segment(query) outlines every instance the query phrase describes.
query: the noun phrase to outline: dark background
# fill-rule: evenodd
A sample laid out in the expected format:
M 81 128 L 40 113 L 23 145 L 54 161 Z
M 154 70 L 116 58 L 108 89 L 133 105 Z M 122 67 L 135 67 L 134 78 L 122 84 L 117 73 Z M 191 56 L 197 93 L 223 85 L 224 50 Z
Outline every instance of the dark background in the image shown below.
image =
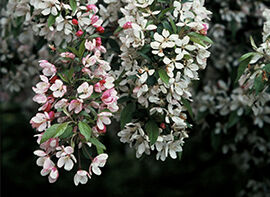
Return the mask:
M 103 169 L 101 176 L 92 176 L 92 179 L 85 185 L 74 186 L 73 180 L 74 172 L 67 172 L 61 169 L 59 178 L 56 183 L 52 184 L 48 183 L 47 177 L 41 177 L 40 172 L 41 168 L 36 165 L 36 157 L 32 154 L 37 146 L 34 136 L 34 132 L 29 123 L 30 118 L 26 112 L 21 110 L 19 105 L 1 105 L 1 184 L 3 196 L 14 196 L 18 191 L 20 195 L 27 195 L 32 194 L 42 196 L 48 195 L 52 196 L 67 195 L 91 195 L 114 196 L 182 196 L 186 197 L 197 196 L 228 196 L 233 197 L 245 181 L 245 174 L 243 174 L 233 165 L 230 157 L 222 154 L 220 151 L 215 151 L 211 145 L 211 136 L 204 133 L 198 133 L 195 128 L 186 142 L 181 160 L 173 160 L 169 158 L 164 162 L 155 160 L 154 156 L 146 156 L 140 159 L 135 159 L 135 152 L 130 149 L 127 145 L 120 143 L 117 136 L 117 132 L 114 128 L 110 129 L 108 134 L 104 139 L 107 146 L 109 157 L 108 162 Z

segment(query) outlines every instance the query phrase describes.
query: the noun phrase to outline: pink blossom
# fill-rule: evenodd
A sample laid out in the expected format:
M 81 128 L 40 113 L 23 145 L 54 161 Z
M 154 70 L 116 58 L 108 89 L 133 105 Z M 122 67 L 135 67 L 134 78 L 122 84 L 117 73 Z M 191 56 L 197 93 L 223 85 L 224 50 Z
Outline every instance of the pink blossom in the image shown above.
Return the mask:
M 101 153 L 103 154 L 100 154 L 94 158 L 89 168 L 89 172 L 91 173 L 92 172 L 97 175 L 101 175 L 101 172 L 100 167 L 104 167 L 108 158 L 108 155 L 105 153 Z
M 117 92 L 113 87 L 112 89 L 106 90 L 102 95 L 101 100 L 102 100 L 104 104 L 108 105 L 112 105 L 113 103 L 117 102 L 118 97 L 117 96 Z
M 47 154 L 51 152 L 55 151 L 56 147 L 58 147 L 59 143 L 59 139 L 57 138 L 51 138 L 49 139 L 45 142 L 40 145 L 40 149 L 41 148 L 46 151 Z
M 89 83 L 85 82 L 84 83 L 80 85 L 77 89 L 78 94 L 80 94 L 79 97 L 79 98 L 83 99 L 87 99 L 88 98 L 92 95 L 93 91 L 93 86 L 88 84 Z
M 33 91 L 37 94 L 42 94 L 46 93 L 50 86 L 50 85 L 49 81 L 47 77 L 43 75 L 40 75 L 40 79 L 43 81 L 38 83 L 37 82 L 36 87 L 32 87 Z
M 98 10 L 97 6 L 93 4 L 90 4 L 86 6 L 88 11 L 92 11 L 93 13 L 97 13 L 98 11 Z
M 91 178 L 89 173 L 87 171 L 83 170 L 78 170 L 74 177 L 74 183 L 77 187 L 79 183 L 84 184 L 86 184 L 88 180 L 89 177 L 89 179 Z
M 70 171 L 73 167 L 74 166 L 74 162 L 76 163 L 77 161 L 74 155 L 73 156 L 74 149 L 70 146 L 66 146 L 68 147 L 60 146 L 62 147 L 57 147 L 57 150 L 61 150 L 56 153 L 56 157 L 59 158 L 58 163 L 57 161 L 57 166 L 60 168 L 64 166 L 64 169 L 68 171 Z
M 55 102 L 54 108 L 57 109 L 61 109 L 67 106 L 68 106 L 68 100 L 66 99 L 63 99 L 59 100 L 56 104 Z
M 96 47 L 96 41 L 97 40 L 93 39 L 93 42 L 86 40 L 85 43 L 85 48 L 90 51 L 93 51 Z
M 39 108 L 38 110 L 40 111 L 44 111 L 49 112 L 51 109 L 51 107 L 55 99 L 54 98 L 52 95 L 48 96 L 46 99 L 46 103 Z
M 64 84 L 63 86 L 63 82 L 61 80 L 57 79 L 54 84 L 50 87 L 50 91 L 51 90 L 53 91 L 53 95 L 55 98 L 59 98 L 63 97 L 63 95 L 67 92 L 67 88 Z
M 43 112 L 45 113 L 37 113 L 36 116 L 35 116 L 30 120 L 30 124 L 31 124 L 33 128 L 35 128 L 39 131 L 43 131 L 48 127 L 46 126 L 50 126 L 50 121 L 49 123 L 50 118 L 47 112 Z
M 108 112 L 102 112 L 98 114 L 97 125 L 98 129 L 103 130 L 106 124 L 107 125 L 111 124 L 111 121 L 109 117 L 112 116 L 112 113 Z
M 56 168 L 54 163 L 52 161 L 45 166 L 44 167 L 41 171 L 41 175 L 44 176 L 49 175 L 48 178 L 49 182 L 52 183 L 56 182 L 57 178 L 58 180 L 59 174 L 58 169 Z
M 82 111 L 83 103 L 82 105 L 83 101 L 80 99 L 76 99 L 78 100 L 72 100 L 69 105 L 68 107 L 69 111 L 75 110 L 73 111 L 77 114 L 81 112 Z
M 96 23 L 99 19 L 99 16 L 95 15 L 94 14 L 91 18 L 91 23 L 92 25 Z
M 43 104 L 47 102 L 47 98 L 45 94 L 38 94 L 33 97 L 33 101 L 40 104 Z
M 59 55 L 62 57 L 73 59 L 75 58 L 75 55 L 73 53 L 69 52 L 64 52 Z
M 39 63 L 40 67 L 44 68 L 43 69 L 43 71 L 42 71 L 45 76 L 53 76 L 55 75 L 57 71 L 55 66 L 47 61 L 48 60 L 41 60 L 39 61 L 40 65 Z
M 95 56 L 90 56 L 90 54 L 88 55 L 84 58 L 83 57 L 82 62 L 85 67 L 89 67 L 96 64 L 97 60 L 96 56 L 94 55 Z
M 203 24 L 203 26 L 204 28 L 200 30 L 200 32 L 201 34 L 206 36 L 207 34 L 208 29 L 208 25 L 207 24 Z

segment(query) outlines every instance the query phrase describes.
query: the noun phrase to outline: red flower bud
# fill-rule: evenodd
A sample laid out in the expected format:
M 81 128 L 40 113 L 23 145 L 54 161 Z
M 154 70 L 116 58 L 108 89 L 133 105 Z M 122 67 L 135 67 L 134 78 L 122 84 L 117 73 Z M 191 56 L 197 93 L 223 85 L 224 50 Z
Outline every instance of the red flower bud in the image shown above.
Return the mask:
M 161 123 L 160 126 L 162 129 L 165 129 L 166 127 L 165 123 Z
M 96 28 L 97 32 L 102 33 L 104 33 L 104 28 L 101 26 L 100 26 Z
M 106 83 L 106 79 L 105 81 L 104 79 L 99 82 L 101 85 L 102 85 Z
M 84 32 L 81 30 L 80 30 L 76 32 L 76 36 L 80 37 L 81 36 L 82 36 Z
M 72 24 L 77 25 L 78 25 L 78 20 L 76 19 L 72 19 Z

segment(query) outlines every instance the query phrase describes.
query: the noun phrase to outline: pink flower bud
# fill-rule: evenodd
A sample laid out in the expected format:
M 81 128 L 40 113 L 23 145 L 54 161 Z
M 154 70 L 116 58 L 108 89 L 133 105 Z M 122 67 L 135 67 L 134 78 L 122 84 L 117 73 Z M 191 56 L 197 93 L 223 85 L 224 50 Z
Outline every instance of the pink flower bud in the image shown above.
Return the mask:
M 101 46 L 102 42 L 101 38 L 99 37 L 98 37 L 94 40 L 96 40 L 96 44 L 97 46 Z
M 84 32 L 81 30 L 80 30 L 76 32 L 76 36 L 80 37 L 81 36 L 82 36 Z
M 130 22 L 126 22 L 123 26 L 123 29 L 127 29 L 132 28 L 132 22 L 128 21 Z
M 55 116 L 55 113 L 52 111 L 51 111 L 47 114 L 49 114 L 50 120 L 53 120 Z

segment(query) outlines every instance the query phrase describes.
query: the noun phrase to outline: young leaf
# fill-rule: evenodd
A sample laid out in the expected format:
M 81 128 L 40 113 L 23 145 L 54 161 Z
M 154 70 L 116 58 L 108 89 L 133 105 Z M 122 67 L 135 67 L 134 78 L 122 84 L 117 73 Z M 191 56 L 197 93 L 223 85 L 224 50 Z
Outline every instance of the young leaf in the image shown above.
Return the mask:
M 47 20 L 48 24 L 48 28 L 49 27 L 54 24 L 57 16 L 55 16 L 51 14 L 50 15 L 48 18 L 48 22 Z
M 167 73 L 164 69 L 160 69 L 159 71 L 158 69 L 158 73 L 161 80 L 167 85 L 169 84 L 169 79 L 170 79 Z
M 264 87 L 264 83 L 262 74 L 261 74 L 255 78 L 254 82 L 254 86 L 256 94 L 257 95 L 262 91 Z
M 237 110 L 233 112 L 232 112 L 229 117 L 229 120 L 226 126 L 227 130 L 228 129 L 234 126 L 239 120 L 240 119 L 238 115 L 237 114 Z
M 213 41 L 208 37 L 195 32 L 191 32 L 187 35 L 189 35 L 191 40 L 193 39 L 191 38 L 197 38 L 194 40 L 199 40 L 202 41 L 198 43 L 200 44 L 202 42 L 207 42 L 205 43 L 213 44 Z
M 250 62 L 252 58 L 252 56 L 251 56 L 247 58 L 241 62 L 238 68 L 237 75 L 235 82 L 235 84 L 237 84 L 240 78 L 243 74 L 245 70 L 248 66 L 248 65 Z
M 177 32 L 177 28 L 175 24 L 175 23 L 172 18 L 169 18 L 173 31 L 176 35 Z
M 239 58 L 239 62 L 241 62 L 250 57 L 252 57 L 257 54 L 254 52 L 250 52 L 245 54 Z
M 56 135 L 53 137 L 58 137 L 62 135 L 64 133 L 68 126 L 70 122 L 67 122 L 63 123 L 58 126 Z
M 44 133 L 40 142 L 40 143 L 44 143 L 46 141 L 51 138 L 57 137 L 63 134 L 65 131 L 69 123 L 70 122 L 64 122 L 66 123 L 59 124 L 55 124 L 48 128 Z
M 267 64 L 263 67 L 263 71 L 264 70 L 268 73 L 270 73 L 270 63 L 268 64 Z
M 71 137 L 73 133 L 73 128 L 70 124 L 66 129 L 63 134 L 59 136 L 62 140 L 63 139 Z
M 91 136 L 92 130 L 91 128 L 87 123 L 80 121 L 78 125 L 80 133 L 84 136 L 87 141 L 89 141 Z
M 81 43 L 79 47 L 79 51 L 78 52 L 80 60 L 81 58 L 82 60 L 83 55 L 85 51 L 85 40 L 86 42 L 85 38 Z
M 69 0 L 69 3 L 72 9 L 73 14 L 76 10 L 77 8 L 77 5 L 76 0 Z
M 99 149 L 106 150 L 106 149 L 105 145 L 100 142 L 97 138 L 91 138 L 89 139 L 90 143 L 91 143 L 97 147 L 97 149 Z
M 53 138 L 56 134 L 57 133 L 57 129 L 60 124 L 55 124 L 53 125 L 47 129 L 46 130 L 44 133 L 40 142 L 41 144 L 48 140 L 48 139 Z
M 157 141 L 159 134 L 159 128 L 155 121 L 154 120 L 150 120 L 146 123 L 145 128 L 147 133 L 150 141 L 150 145 L 156 144 L 154 143 Z
M 181 101 L 187 110 L 192 119 L 194 119 L 194 118 L 191 106 L 190 105 L 189 101 L 184 98 L 182 98 Z
M 123 129 L 127 123 L 131 122 L 133 113 L 136 109 L 136 104 L 134 103 L 129 103 L 122 111 L 120 117 L 120 128 Z

